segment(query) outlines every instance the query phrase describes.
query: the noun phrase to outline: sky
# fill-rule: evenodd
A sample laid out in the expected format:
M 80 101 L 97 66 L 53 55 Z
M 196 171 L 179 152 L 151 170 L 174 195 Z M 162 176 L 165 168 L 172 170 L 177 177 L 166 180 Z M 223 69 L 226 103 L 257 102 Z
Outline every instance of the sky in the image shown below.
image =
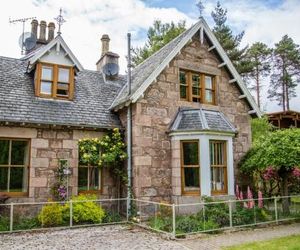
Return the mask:
M 21 57 L 21 50 L 18 44 L 19 37 L 22 33 L 22 23 L 9 24 L 9 20 L 31 17 L 35 17 L 40 21 L 53 22 L 55 17 L 59 14 L 59 9 L 63 8 L 63 16 L 66 21 L 62 26 L 62 36 L 75 55 L 86 69 L 96 69 L 95 64 L 100 57 L 101 49 L 100 39 L 103 34 L 107 34 L 111 37 L 110 50 L 120 55 L 120 70 L 124 73 L 126 69 L 125 55 L 127 54 L 127 32 L 132 33 L 132 47 L 138 47 L 143 45 L 147 38 L 147 30 L 157 18 L 163 22 L 179 21 L 185 20 L 188 28 L 197 21 L 199 13 L 195 5 L 198 0 L 87 0 L 66 0 L 62 1 L 56 0 L 9 0 L 2 3 L 0 11 L 0 26 L 2 33 L 2 37 L 0 49 L 0 55 L 17 58 Z M 250 45 L 258 40 L 272 47 L 286 34 L 293 38 L 295 43 L 300 44 L 300 0 L 221 0 L 221 5 L 228 10 L 228 23 L 235 34 L 245 30 L 242 46 Z M 270 102 L 267 98 L 268 79 L 266 79 L 263 91 L 263 109 L 269 112 L 282 110 L 275 102 Z M 203 0 L 205 7 L 203 15 L 211 28 L 214 24 L 210 14 L 216 4 L 217 0 Z M 300 111 L 299 96 L 291 101 L 291 109 Z M 30 20 L 25 25 L 25 31 L 30 32 Z M 296 93 L 300 93 L 299 86 Z

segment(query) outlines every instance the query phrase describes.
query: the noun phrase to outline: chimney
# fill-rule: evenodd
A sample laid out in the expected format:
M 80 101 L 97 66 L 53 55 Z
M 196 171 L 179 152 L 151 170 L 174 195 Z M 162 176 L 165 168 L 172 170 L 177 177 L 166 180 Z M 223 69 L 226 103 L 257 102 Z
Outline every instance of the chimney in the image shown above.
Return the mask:
M 48 25 L 48 38 L 47 42 L 49 42 L 54 39 L 55 24 L 52 22 L 51 21 Z
M 47 25 L 45 21 L 41 21 L 40 23 L 40 27 L 39 40 L 40 43 L 46 43 L 46 27 Z
M 31 26 L 31 33 L 34 34 L 35 38 L 37 38 L 37 32 L 38 26 L 38 22 L 35 18 L 33 21 L 32 19 Z
M 103 34 L 102 39 L 101 37 L 102 47 L 102 51 L 101 56 L 102 56 L 108 52 L 109 50 L 109 45 L 110 39 L 108 35 L 107 34 Z
M 113 79 L 118 76 L 119 67 L 118 64 L 119 55 L 115 53 L 109 51 L 109 45 L 110 39 L 108 35 L 104 34 L 101 38 L 101 45 L 102 49 L 101 52 L 101 56 L 100 58 L 96 64 L 97 68 L 97 71 L 99 71 L 103 73 L 108 78 Z

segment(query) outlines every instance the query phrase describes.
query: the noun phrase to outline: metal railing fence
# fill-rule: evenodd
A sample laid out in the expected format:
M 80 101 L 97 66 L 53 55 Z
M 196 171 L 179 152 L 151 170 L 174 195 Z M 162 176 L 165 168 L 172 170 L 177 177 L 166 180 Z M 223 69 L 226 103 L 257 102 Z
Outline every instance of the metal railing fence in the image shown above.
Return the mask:
M 201 233 L 211 233 L 216 231 L 274 223 L 291 220 L 300 219 L 300 195 L 292 195 L 294 196 L 276 197 L 257 199 L 231 200 L 215 201 L 205 201 L 197 203 L 185 204 L 172 204 L 135 199 L 122 198 L 118 199 L 82 200 L 73 200 L 61 202 L 52 201 L 48 202 L 33 202 L 0 204 L 0 232 L 12 232 L 28 230 L 40 230 L 52 228 L 69 228 L 85 226 L 129 223 L 167 235 L 173 238 L 186 235 Z M 288 203 L 288 207 L 283 205 Z

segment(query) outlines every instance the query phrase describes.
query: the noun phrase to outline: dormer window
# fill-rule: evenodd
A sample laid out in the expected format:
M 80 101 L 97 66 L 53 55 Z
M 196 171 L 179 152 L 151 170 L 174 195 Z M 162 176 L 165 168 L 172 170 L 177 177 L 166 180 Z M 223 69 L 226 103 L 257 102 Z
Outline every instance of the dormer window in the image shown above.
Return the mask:
M 42 97 L 48 98 L 63 99 L 73 99 L 74 87 L 74 71 L 73 67 L 66 66 L 54 64 L 44 63 L 37 64 L 35 84 L 36 88 L 36 95 Z

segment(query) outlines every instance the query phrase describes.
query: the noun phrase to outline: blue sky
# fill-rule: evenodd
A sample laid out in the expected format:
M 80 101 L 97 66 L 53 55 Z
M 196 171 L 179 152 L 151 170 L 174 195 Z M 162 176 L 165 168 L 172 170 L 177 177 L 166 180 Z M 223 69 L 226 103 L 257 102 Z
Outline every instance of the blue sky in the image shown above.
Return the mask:
M 126 65 L 126 32 L 132 32 L 133 47 L 142 46 L 146 39 L 147 29 L 152 25 L 154 20 L 159 19 L 163 22 L 186 20 L 187 28 L 197 21 L 199 13 L 195 5 L 197 1 L 193 0 L 78 0 L 10 0 L 2 3 L 0 11 L 0 26 L 4 39 L 1 40 L 0 55 L 11 57 L 20 57 L 20 49 L 17 43 L 22 31 L 22 24 L 9 25 L 8 20 L 34 16 L 39 20 L 54 21 L 54 17 L 58 15 L 59 8 L 63 8 L 66 21 L 62 28 L 63 37 L 83 66 L 88 69 L 95 69 L 95 64 L 100 56 L 100 38 L 104 33 L 109 34 L 111 41 L 111 50 L 119 54 L 121 71 L 125 73 Z M 287 34 L 293 38 L 296 43 L 300 44 L 300 0 L 220 0 L 222 6 L 228 9 L 228 23 L 235 34 L 244 30 L 245 34 L 242 42 L 242 46 L 250 45 L 256 41 L 260 41 L 272 46 L 281 39 L 283 35 Z M 205 9 L 203 15 L 208 23 L 212 27 L 213 21 L 210 15 L 216 4 L 217 0 L 204 0 Z M 264 91 L 264 106 L 269 111 L 274 111 L 279 109 L 274 103 L 270 103 L 266 98 L 267 82 Z M 292 108 L 300 111 L 299 97 L 292 101 Z M 26 23 L 25 31 L 30 31 L 30 23 Z

